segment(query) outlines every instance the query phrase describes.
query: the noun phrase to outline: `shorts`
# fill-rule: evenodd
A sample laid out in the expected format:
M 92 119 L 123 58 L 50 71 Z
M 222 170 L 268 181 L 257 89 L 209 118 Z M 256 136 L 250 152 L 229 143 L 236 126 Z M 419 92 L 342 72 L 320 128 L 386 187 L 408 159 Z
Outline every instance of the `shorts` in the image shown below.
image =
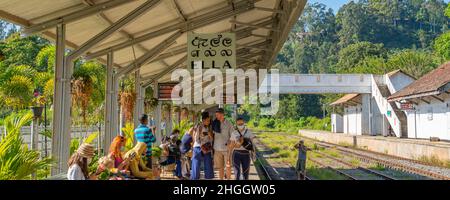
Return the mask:
M 224 169 L 229 160 L 229 156 L 227 151 L 215 151 L 214 154 L 214 168 L 217 169 Z

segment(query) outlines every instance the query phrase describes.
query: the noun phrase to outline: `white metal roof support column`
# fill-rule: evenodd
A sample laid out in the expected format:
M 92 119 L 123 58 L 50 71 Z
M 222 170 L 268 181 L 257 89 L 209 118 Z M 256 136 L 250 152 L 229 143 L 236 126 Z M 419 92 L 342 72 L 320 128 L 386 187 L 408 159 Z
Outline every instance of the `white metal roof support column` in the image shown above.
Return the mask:
M 140 83 L 141 78 L 140 74 L 140 70 L 137 70 L 135 73 L 135 89 L 136 95 L 134 109 L 133 119 L 134 123 L 134 127 L 136 127 L 140 124 L 139 122 L 139 118 L 142 113 L 141 107 L 140 105 L 142 96 L 142 92 L 141 87 L 142 87 Z
M 63 93 L 64 71 L 64 64 L 65 58 L 64 54 L 65 50 L 65 35 L 66 31 L 65 28 L 65 24 L 59 24 L 56 29 L 57 29 L 56 47 L 55 64 L 55 72 L 54 95 L 53 100 L 54 104 L 53 121 L 52 150 L 52 156 L 57 162 L 52 166 L 51 175 L 58 175 L 61 171 L 61 166 L 62 162 L 60 158 L 61 158 L 61 136 L 63 132 L 62 129 L 62 116 L 64 111 L 63 108 L 64 97 Z
M 153 114 L 155 122 L 155 127 L 156 125 L 154 136 L 155 136 L 157 140 L 155 144 L 157 145 L 161 144 L 162 137 L 161 136 L 161 125 L 160 127 L 161 122 L 161 118 L 162 102 L 158 100 L 158 104 L 154 111 L 154 114 Z M 153 90 L 154 98 L 158 98 L 158 81 L 155 81 L 153 84 Z
M 63 90 L 62 95 L 63 93 L 62 117 L 60 118 L 62 123 L 60 131 L 61 135 L 61 155 L 60 159 L 61 163 L 61 172 L 64 172 L 68 170 L 67 162 L 70 156 L 71 130 L 71 105 L 72 107 L 71 81 L 73 73 L 74 63 L 73 61 L 66 57 L 64 64 L 64 75 Z
M 112 105 L 114 100 L 114 89 L 113 91 L 114 85 L 114 77 L 113 56 L 113 52 L 109 52 L 107 55 L 107 63 L 106 70 L 107 68 L 106 79 L 106 85 L 105 114 L 104 118 L 105 122 L 105 130 L 104 143 L 103 147 L 104 147 L 103 151 L 106 153 L 110 145 L 112 140 L 113 128 L 112 122 L 113 120 L 113 114 L 114 110 Z M 117 102 L 117 97 L 116 100 Z
M 117 74 L 114 74 L 113 80 L 113 84 L 112 105 L 112 134 L 115 135 L 122 135 L 120 130 L 119 127 L 119 115 L 120 111 L 118 99 L 119 99 L 119 82 L 120 84 L 119 77 L 118 78 Z

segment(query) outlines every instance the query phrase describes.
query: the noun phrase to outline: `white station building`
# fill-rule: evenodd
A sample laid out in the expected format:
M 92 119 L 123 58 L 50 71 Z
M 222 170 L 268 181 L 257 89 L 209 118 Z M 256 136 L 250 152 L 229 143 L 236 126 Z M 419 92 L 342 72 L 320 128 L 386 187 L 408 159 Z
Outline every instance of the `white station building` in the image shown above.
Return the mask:
M 371 89 L 372 93 L 358 93 L 348 94 L 329 105 L 335 106 L 335 112 L 331 115 L 332 132 L 353 135 L 375 135 L 392 136 L 404 138 L 450 140 L 450 61 L 417 80 L 411 76 L 399 70 L 381 76 L 373 75 L 373 81 Z
M 372 78 L 372 83 L 370 89 L 370 93 L 356 93 L 348 94 L 329 105 L 335 106 L 335 110 L 341 110 L 341 113 L 332 113 L 332 132 L 339 133 L 343 133 L 353 135 L 379 135 L 403 137 L 407 137 L 406 134 L 406 113 L 400 110 L 397 104 L 392 102 L 388 102 L 387 99 L 392 93 L 395 93 L 415 81 L 413 77 L 399 70 L 397 70 L 384 75 L 370 75 Z
M 441 140 L 450 140 L 450 62 L 448 62 L 431 72 L 394 94 L 387 99 L 391 102 L 401 103 L 406 113 L 408 121 L 407 122 L 408 138 L 438 138 Z

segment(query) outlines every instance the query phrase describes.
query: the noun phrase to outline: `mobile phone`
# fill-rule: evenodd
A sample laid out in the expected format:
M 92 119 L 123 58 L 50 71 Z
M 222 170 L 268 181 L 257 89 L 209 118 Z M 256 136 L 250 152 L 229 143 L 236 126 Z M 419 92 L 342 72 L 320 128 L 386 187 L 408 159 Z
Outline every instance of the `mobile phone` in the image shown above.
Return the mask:
M 132 159 L 134 159 L 136 156 L 136 152 L 133 152 L 131 153 L 129 158 Z

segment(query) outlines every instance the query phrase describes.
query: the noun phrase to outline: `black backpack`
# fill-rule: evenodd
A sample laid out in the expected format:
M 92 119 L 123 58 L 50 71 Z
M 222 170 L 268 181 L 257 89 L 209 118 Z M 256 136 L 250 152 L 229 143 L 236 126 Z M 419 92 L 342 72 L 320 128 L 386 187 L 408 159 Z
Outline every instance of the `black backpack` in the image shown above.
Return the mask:
M 243 138 L 243 143 L 241 144 L 243 148 L 244 148 L 249 151 L 253 151 L 253 144 L 250 138 L 246 138 L 243 136 L 247 133 L 248 129 L 246 129 L 243 135 L 239 130 L 237 130 L 240 135 L 241 138 Z

